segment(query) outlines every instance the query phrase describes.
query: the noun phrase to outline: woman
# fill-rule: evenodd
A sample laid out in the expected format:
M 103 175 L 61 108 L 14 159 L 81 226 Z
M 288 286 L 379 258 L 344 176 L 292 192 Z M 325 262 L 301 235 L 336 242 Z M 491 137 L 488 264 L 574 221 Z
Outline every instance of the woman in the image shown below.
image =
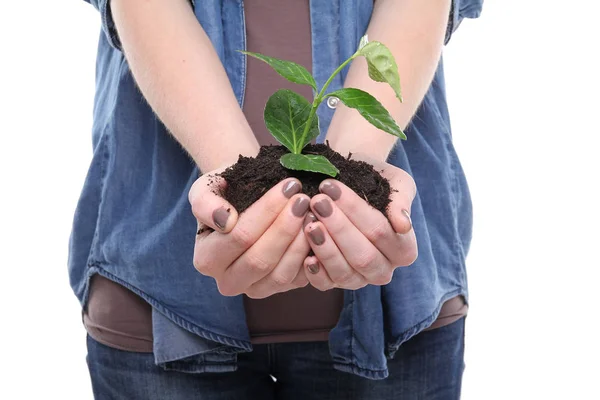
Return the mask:
M 75 218 L 71 242 L 70 275 L 73 288 L 85 308 L 84 321 L 88 334 L 88 360 L 95 396 L 99 399 L 227 399 L 329 399 L 457 399 L 460 395 L 467 293 L 464 261 L 471 235 L 471 207 L 465 180 L 451 143 L 440 50 L 462 18 L 478 16 L 480 1 L 358 0 L 340 2 L 208 0 L 191 4 L 186 0 L 101 0 L 92 2 L 102 13 L 103 29 L 98 50 L 97 85 L 94 119 L 94 155 Z M 332 101 L 320 107 L 321 137 L 340 153 L 365 158 L 386 176 L 395 190 L 387 219 L 335 179 L 322 182 L 320 194 L 311 199 L 301 193 L 301 185 L 292 178 L 279 183 L 240 216 L 215 190 L 224 182 L 208 178 L 235 162 L 239 155 L 255 156 L 260 145 L 272 143 L 262 121 L 262 109 L 270 93 L 287 86 L 311 99 L 310 88 L 287 83 L 258 61 L 246 58 L 235 50 L 246 49 L 311 66 L 319 87 L 339 64 L 354 52 L 363 33 L 388 45 L 398 62 L 405 102 L 399 105 L 391 90 L 368 79 L 365 62 L 355 62 L 330 84 L 331 91 L 346 86 L 364 88 L 382 102 L 401 126 L 407 126 L 408 141 L 401 144 L 370 126 L 356 113 Z

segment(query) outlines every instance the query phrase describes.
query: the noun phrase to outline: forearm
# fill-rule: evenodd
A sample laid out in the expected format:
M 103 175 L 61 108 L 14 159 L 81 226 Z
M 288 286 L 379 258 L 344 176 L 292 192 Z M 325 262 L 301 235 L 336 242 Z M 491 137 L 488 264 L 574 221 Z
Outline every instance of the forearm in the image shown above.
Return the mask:
M 388 110 L 401 128 L 405 128 L 416 111 L 431 83 L 441 55 L 451 0 L 377 0 L 367 33 L 370 41 L 380 41 L 388 47 L 397 61 L 400 76 L 404 103 L 400 103 L 388 85 L 372 81 L 368 76 L 366 60 L 358 58 L 351 64 L 344 86 L 360 88 L 374 95 Z M 340 103 L 332 120 L 327 136 L 331 146 L 343 155 L 349 152 L 363 152 L 378 160 L 385 161 L 396 141 L 395 137 L 373 127 L 354 110 L 346 107 Z
M 225 71 L 208 37 L 196 19 L 187 0 L 112 0 L 111 5 L 113 16 L 123 49 L 134 77 L 142 93 L 157 115 L 204 172 L 236 162 L 239 154 L 248 155 L 257 155 L 259 146 L 238 104 Z

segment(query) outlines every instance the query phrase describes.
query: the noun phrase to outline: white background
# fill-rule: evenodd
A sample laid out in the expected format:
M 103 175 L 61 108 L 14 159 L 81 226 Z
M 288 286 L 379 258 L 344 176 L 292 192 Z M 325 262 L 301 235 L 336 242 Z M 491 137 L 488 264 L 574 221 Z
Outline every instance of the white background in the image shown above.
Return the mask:
M 446 72 L 455 143 L 468 177 L 474 202 L 474 237 L 468 263 L 471 297 L 468 325 L 463 400 L 520 399 L 600 399 L 600 331 L 598 327 L 598 295 L 600 232 L 600 164 L 598 157 L 600 130 L 599 6 L 595 0 L 487 0 L 481 19 L 464 22 L 446 50 Z M 79 305 L 69 287 L 66 268 L 68 236 L 73 213 L 91 155 L 91 123 L 94 82 L 94 61 L 99 25 L 98 12 L 82 1 L 28 1 L 4 2 L 0 16 L 0 250 L 0 399 L 91 399 Z

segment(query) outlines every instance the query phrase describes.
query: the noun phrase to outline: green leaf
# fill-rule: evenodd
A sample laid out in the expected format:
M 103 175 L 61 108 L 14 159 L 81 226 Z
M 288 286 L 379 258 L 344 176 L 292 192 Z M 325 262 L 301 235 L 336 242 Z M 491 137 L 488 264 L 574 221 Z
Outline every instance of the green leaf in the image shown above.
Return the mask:
M 321 155 L 303 154 L 293 154 L 289 153 L 282 156 L 280 160 L 281 164 L 287 169 L 297 170 L 320 173 L 328 175 L 332 177 L 336 177 L 339 171 L 328 159 Z
M 274 93 L 267 102 L 264 112 L 264 118 L 266 126 L 270 133 L 283 145 L 293 153 L 300 153 L 303 147 L 319 135 L 319 128 L 318 117 L 316 114 L 311 123 L 305 143 L 301 142 L 303 132 L 308 119 L 312 105 L 302 96 L 290 90 L 282 89 Z
M 406 136 L 382 104 L 374 97 L 368 93 L 359 89 L 353 88 L 345 88 L 329 93 L 326 97 L 333 96 L 338 98 L 347 106 L 356 109 L 366 120 L 379 129 L 405 140 Z
M 241 53 L 254 57 L 270 65 L 276 72 L 289 81 L 299 84 L 305 84 L 311 86 L 316 91 L 318 90 L 316 83 L 313 77 L 306 68 L 296 63 L 267 56 L 257 53 L 241 51 Z
M 380 42 L 374 41 L 363 45 L 358 51 L 358 55 L 365 56 L 367 60 L 369 76 L 375 81 L 388 83 L 391 86 L 395 93 L 397 98 L 402 102 L 399 73 L 397 64 L 392 54 L 388 48 Z M 364 43 L 361 39 L 361 45 Z

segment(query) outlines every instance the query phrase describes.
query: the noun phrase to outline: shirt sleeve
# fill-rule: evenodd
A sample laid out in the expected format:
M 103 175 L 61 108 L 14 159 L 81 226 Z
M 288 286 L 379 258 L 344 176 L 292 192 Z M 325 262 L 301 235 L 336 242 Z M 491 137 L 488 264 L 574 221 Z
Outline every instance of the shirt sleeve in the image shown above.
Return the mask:
M 106 36 L 108 41 L 111 46 L 121 51 L 121 45 L 111 12 L 110 5 L 110 0 L 84 0 L 92 5 L 100 12 L 101 20 L 101 28 L 103 32 Z M 192 8 L 195 7 L 195 0 L 188 0 Z
M 453 34 L 458 28 L 464 18 L 477 18 L 480 16 L 483 4 L 483 0 L 452 0 L 452 2 L 448 24 L 445 39 L 445 44 L 447 44 Z

